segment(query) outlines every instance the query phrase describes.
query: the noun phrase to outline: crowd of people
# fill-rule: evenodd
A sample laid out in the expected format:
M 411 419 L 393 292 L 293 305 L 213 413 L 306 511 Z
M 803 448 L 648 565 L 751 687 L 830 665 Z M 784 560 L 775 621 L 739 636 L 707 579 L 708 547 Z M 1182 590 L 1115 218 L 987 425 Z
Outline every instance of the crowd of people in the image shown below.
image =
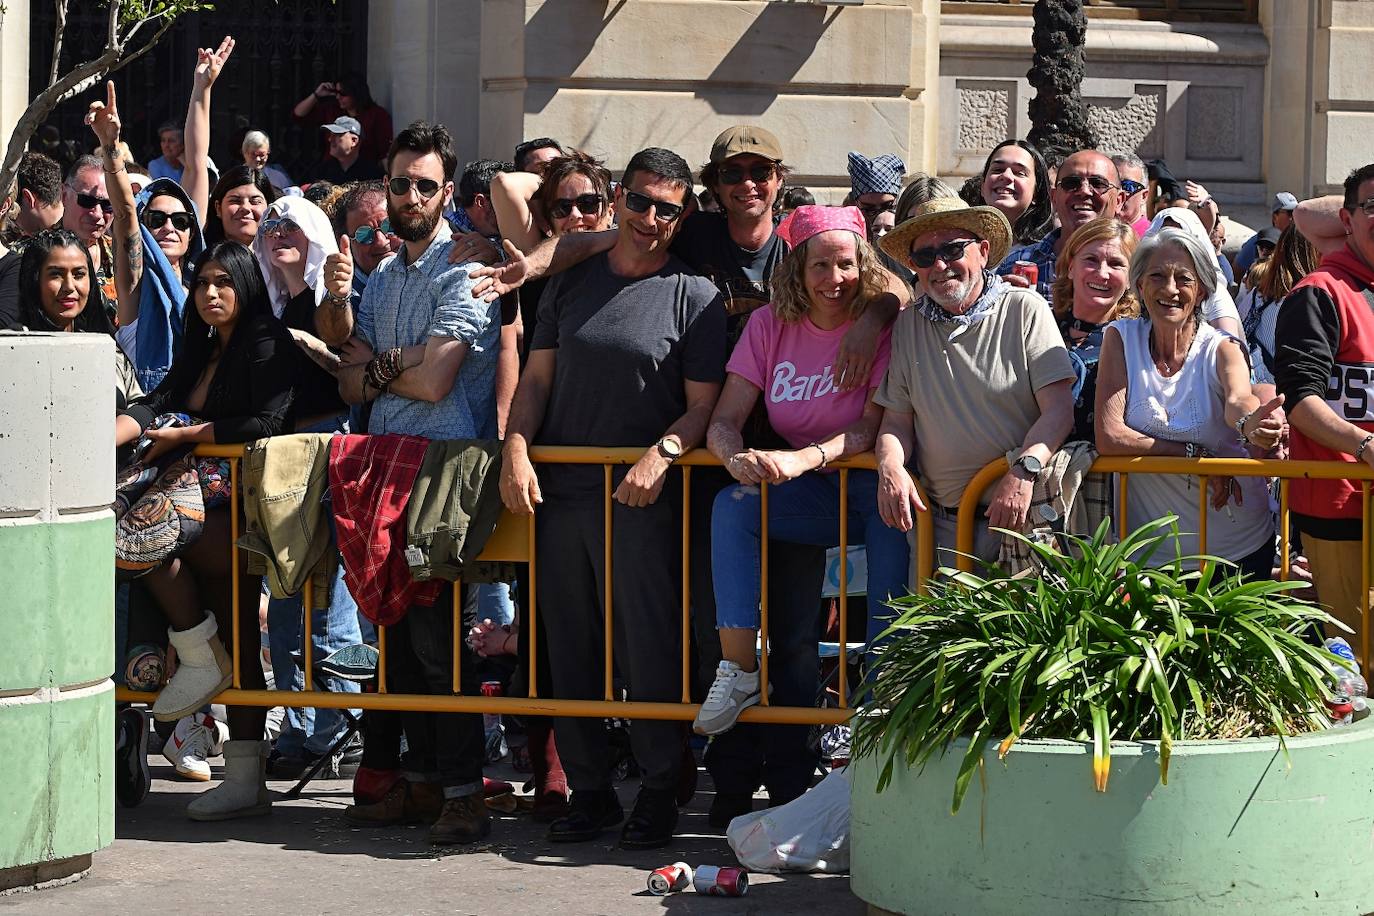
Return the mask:
M 1121 512 L 1132 526 L 1173 513 L 1183 554 L 1198 552 L 1198 492 L 1184 475 L 1133 475 L 1126 506 L 1085 479 L 1093 455 L 1289 457 L 1374 464 L 1374 163 L 1351 173 L 1339 198 L 1274 197 L 1273 220 L 1230 262 L 1217 203 L 1203 187 L 1123 151 L 1045 151 L 1008 139 L 959 191 L 887 154 L 848 154 L 849 195 L 836 207 L 793 185 L 781 141 L 761 125 L 734 125 L 692 156 L 652 146 L 630 156 L 618 179 L 594 156 L 548 137 L 520 143 L 510 161 L 458 162 L 448 129 L 419 120 L 397 131 L 356 74 L 319 84 L 293 111 L 320 132 L 320 167 L 298 182 L 270 163 L 272 143 L 261 129 L 243 134 L 242 161 L 216 171 L 208 156 L 211 95 L 234 45 L 199 50 L 186 122 L 161 129 L 159 156 L 142 168 L 128 157 L 113 84 L 90 108 L 91 147 L 65 170 L 42 152 L 26 153 L 4 207 L 0 323 L 17 330 L 107 334 L 115 340 L 115 435 L 119 464 L 117 675 L 129 686 L 153 691 L 166 754 L 183 778 L 211 780 L 207 757 L 224 754 L 223 779 L 187 806 L 192 819 L 221 820 L 270 811 L 266 775 L 291 776 L 322 760 L 356 776 L 348 820 L 361 825 L 427 823 L 431 843 L 472 843 L 491 832 L 483 717 L 456 713 L 366 713 L 360 743 L 339 746 L 349 718 L 331 710 L 290 709 L 269 743 L 265 709 L 231 706 L 221 723 L 208 705 L 234 674 L 221 632 L 264 633 L 262 662 L 238 660 L 242 687 L 302 690 L 303 621 L 308 613 L 314 659 L 386 636 L 388 689 L 400 693 L 449 695 L 458 661 L 464 694 L 498 661 L 517 692 L 532 664 L 546 697 L 602 699 L 607 597 L 611 600 L 616 685 L 632 701 L 680 701 L 683 576 L 691 596 L 690 681 L 714 787 L 713 826 L 751 810 L 760 785 L 777 806 L 807 791 L 818 761 L 806 728 L 737 721 L 767 693 L 776 705 L 816 703 L 825 557 L 843 528 L 866 553 L 865 665 L 880 665 L 890 600 L 911 589 L 917 513 L 930 513 L 939 561 L 952 565 L 957 509 L 974 474 L 1003 457 L 1009 469 L 982 497 L 973 550 L 985 562 L 1016 563 L 1014 533 L 1032 530 L 1036 503 L 1079 521 Z M 626 848 L 668 845 L 698 772 L 691 731 L 675 721 L 635 721 L 628 734 L 642 782 L 628 817 L 614 792 L 612 738 L 599 718 L 526 719 L 536 809 L 554 842 L 586 841 L 617 825 Z M 1348 480 L 1293 480 L 1292 521 L 1320 600 L 1358 633 L 1360 622 L 1361 488 Z M 1276 565 L 1276 507 L 1262 478 L 1208 477 L 1207 548 L 1249 578 L 1270 578 Z M 470 548 L 501 510 L 536 518 L 537 581 L 523 567 L 480 578 Z M 133 805 L 147 791 L 145 714 L 120 711 L 121 800 Z M 634 448 L 641 457 L 610 472 L 609 546 L 601 466 L 532 463 L 540 445 Z M 231 566 L 234 503 L 223 463 L 193 455 L 197 443 L 245 443 L 242 564 Z M 720 461 L 692 475 L 686 520 L 680 456 L 701 447 Z M 767 582 L 769 683 L 760 682 L 762 583 Z M 454 589 L 476 619 L 466 639 L 454 639 Z M 833 462 L 870 451 L 878 469 L 835 473 Z M 545 609 L 531 633 L 522 610 L 533 585 Z M 328 691 L 358 691 L 356 678 L 316 676 Z

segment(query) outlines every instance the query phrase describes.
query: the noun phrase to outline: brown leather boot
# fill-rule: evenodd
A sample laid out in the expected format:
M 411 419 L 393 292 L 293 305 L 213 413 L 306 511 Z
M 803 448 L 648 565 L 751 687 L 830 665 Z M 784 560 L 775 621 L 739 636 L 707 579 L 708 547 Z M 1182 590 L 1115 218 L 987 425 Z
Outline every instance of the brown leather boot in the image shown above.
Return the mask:
M 429 830 L 429 843 L 439 845 L 446 845 L 475 842 L 489 835 L 491 828 L 491 822 L 484 798 L 479 792 L 457 798 L 445 799 L 440 814 Z
M 427 783 L 414 783 L 401 777 L 379 801 L 371 804 L 349 806 L 343 815 L 350 823 L 360 826 L 385 826 L 401 824 L 413 824 L 431 821 L 439 815 L 444 802 L 441 785 Z

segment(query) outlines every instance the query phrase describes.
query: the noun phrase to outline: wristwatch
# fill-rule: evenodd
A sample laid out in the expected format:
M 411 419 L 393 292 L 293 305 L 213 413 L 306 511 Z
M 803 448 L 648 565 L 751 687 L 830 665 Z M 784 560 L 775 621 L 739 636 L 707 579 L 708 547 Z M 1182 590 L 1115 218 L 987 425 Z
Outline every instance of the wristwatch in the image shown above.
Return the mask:
M 676 461 L 682 455 L 682 448 L 679 441 L 665 436 L 656 442 L 656 447 L 659 454 L 671 463 Z
M 1033 477 L 1037 476 L 1043 469 L 1044 465 L 1034 454 L 1024 453 L 1015 461 L 1014 466 L 1024 470 Z

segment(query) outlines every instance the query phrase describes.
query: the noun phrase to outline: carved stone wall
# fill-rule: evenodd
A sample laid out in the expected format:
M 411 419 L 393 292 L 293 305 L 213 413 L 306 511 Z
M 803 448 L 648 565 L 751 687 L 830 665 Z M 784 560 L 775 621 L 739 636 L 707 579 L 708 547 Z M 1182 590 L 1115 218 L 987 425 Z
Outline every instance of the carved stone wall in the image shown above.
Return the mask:
M 1107 152 L 1134 152 L 1144 158 L 1165 158 L 1176 174 L 1204 181 L 1225 202 L 1257 202 L 1264 198 L 1262 124 L 1269 42 L 1257 24 L 1162 23 L 1112 19 L 1091 19 L 1087 37 L 1087 76 L 1082 87 L 1090 120 Z M 941 18 L 940 110 L 951 114 L 939 124 L 939 174 L 959 177 L 979 172 L 990 149 L 1003 139 L 1026 136 L 1030 128 L 1027 107 L 1033 91 L 1024 77 L 1032 59 L 1030 16 L 950 14 Z

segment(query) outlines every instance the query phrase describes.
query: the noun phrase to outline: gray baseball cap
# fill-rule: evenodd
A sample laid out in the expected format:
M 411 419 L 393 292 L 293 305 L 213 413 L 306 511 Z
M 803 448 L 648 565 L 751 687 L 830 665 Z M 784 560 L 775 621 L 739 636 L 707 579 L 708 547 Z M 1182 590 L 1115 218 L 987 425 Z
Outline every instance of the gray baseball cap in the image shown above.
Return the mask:
M 1274 195 L 1271 212 L 1276 212 L 1282 210 L 1291 211 L 1296 209 L 1298 202 L 1294 195 L 1288 192 L 1279 192 Z
M 341 134 L 349 132 L 353 133 L 361 139 L 362 133 L 362 129 L 359 121 L 351 117 L 345 116 L 341 116 L 331 123 L 323 125 L 323 129 L 336 134 Z

